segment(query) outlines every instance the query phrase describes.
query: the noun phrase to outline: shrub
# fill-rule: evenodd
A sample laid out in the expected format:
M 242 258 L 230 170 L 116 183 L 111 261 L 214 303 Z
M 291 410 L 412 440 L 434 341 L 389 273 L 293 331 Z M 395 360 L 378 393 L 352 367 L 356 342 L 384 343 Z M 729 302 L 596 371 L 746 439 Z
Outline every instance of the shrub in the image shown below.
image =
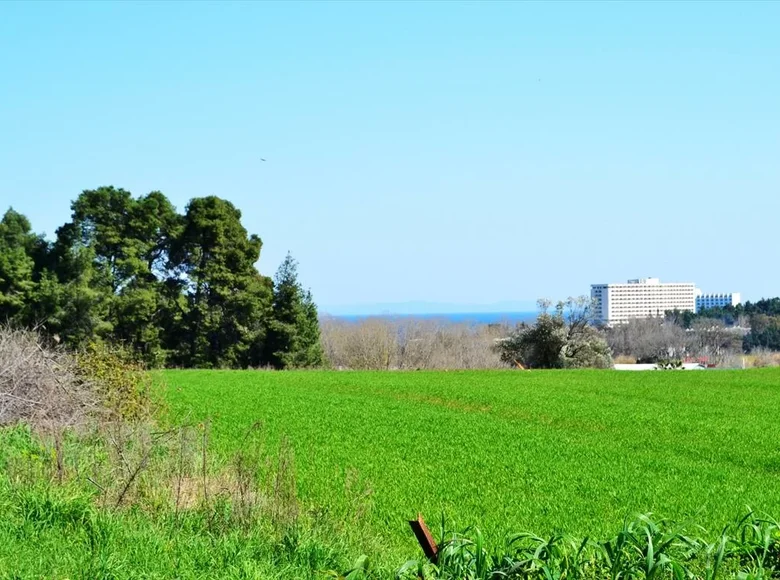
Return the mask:
M 749 359 L 752 367 L 759 368 L 780 366 L 780 353 L 759 347 L 752 350 L 750 354 Z
M 59 429 L 83 425 L 98 416 L 112 420 L 133 421 L 150 417 L 157 398 L 153 397 L 153 382 L 150 374 L 123 349 L 99 343 L 90 344 L 82 352 L 72 353 L 55 344 L 47 344 L 38 332 L 0 327 L 0 426 L 25 421 L 34 428 Z
M 657 361 L 656 365 L 658 370 L 679 370 L 683 368 L 683 361 L 680 359 L 668 358 L 670 359 L 661 359 Z
M 82 424 L 91 414 L 100 410 L 100 398 L 91 382 L 83 380 L 74 357 L 60 348 L 50 348 L 45 345 L 37 332 L 0 327 L 0 426 L 24 421 L 36 427 L 63 427 Z
M 458 369 L 497 368 L 504 366 L 493 346 L 496 339 L 506 333 L 505 329 L 497 326 L 451 323 L 441 320 L 429 320 L 401 317 L 393 319 L 370 318 L 357 322 L 341 321 L 327 317 L 321 321 L 321 339 L 326 358 L 331 366 L 337 369 L 369 370 Z
M 498 342 L 496 347 L 503 363 L 521 365 L 526 368 L 608 368 L 612 366 L 612 359 L 609 346 L 599 331 L 591 325 L 593 318 L 591 301 L 584 296 L 558 303 L 552 312 L 549 311 L 550 303 L 544 299 L 539 301 L 540 313 L 534 325 L 521 325 L 507 338 Z
M 117 346 L 110 346 L 104 343 L 93 342 L 76 355 L 76 369 L 83 382 L 90 384 L 113 419 L 120 420 L 133 421 L 150 417 L 156 400 L 153 396 L 153 382 L 151 376 L 139 362 L 129 352 Z

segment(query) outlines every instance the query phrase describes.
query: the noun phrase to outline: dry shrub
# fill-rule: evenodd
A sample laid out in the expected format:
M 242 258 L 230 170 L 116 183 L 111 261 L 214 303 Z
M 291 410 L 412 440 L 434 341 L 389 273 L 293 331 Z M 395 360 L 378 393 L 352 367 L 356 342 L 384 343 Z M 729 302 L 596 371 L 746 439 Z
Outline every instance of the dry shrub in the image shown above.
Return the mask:
M 150 374 L 121 349 L 101 344 L 92 344 L 79 353 L 72 353 L 59 346 L 47 344 L 41 335 L 35 331 L 1 327 L 0 332 L 0 426 L 24 421 L 35 428 L 58 429 L 84 425 L 93 419 L 116 421 L 135 421 L 150 418 L 153 412 L 153 384 Z
M 302 511 L 298 496 L 293 446 L 286 439 L 274 446 L 266 443 L 260 424 L 252 425 L 237 453 L 226 462 L 224 457 L 210 455 L 210 421 L 167 428 L 156 421 L 157 409 L 151 376 L 121 349 L 97 343 L 75 354 L 44 344 L 38 333 L 0 328 L 0 425 L 19 423 L 14 429 L 34 453 L 18 452 L 6 458 L 5 470 L 10 480 L 25 488 L 43 482 L 82 485 L 94 491 L 96 504 L 108 510 L 138 509 L 151 513 L 179 515 L 188 512 L 203 515 L 203 522 L 213 531 L 263 526 L 282 537 L 297 527 Z
M 340 368 L 371 370 L 388 370 L 394 363 L 397 347 L 397 338 L 394 334 L 392 326 L 384 320 L 376 319 L 367 319 L 358 323 L 354 323 L 332 320 L 322 321 L 321 326 L 321 340 L 326 357 L 332 366 Z
M 747 358 L 749 365 L 756 368 L 773 367 L 780 366 L 780 352 L 777 352 L 762 348 L 754 348 Z
M 738 353 L 731 353 L 722 358 L 718 365 L 720 368 L 727 369 L 740 369 L 747 368 L 749 363 L 748 356 Z
M 735 364 L 742 352 L 743 329 L 724 326 L 723 321 L 712 319 L 699 319 L 687 330 L 666 318 L 650 318 L 632 319 L 632 320 L 606 328 L 604 332 L 614 358 L 631 357 L 636 362 L 652 363 L 662 359 L 702 357 L 707 358 L 709 362 L 724 367 Z
M 86 422 L 89 417 L 101 409 L 100 398 L 93 384 L 86 380 L 80 375 L 75 358 L 61 348 L 50 348 L 45 345 L 40 335 L 36 331 L 18 330 L 4 327 L 0 329 L 0 426 L 24 421 L 35 427 L 66 427 L 80 425 Z
M 293 447 L 284 437 L 277 448 L 266 443 L 260 424 L 253 425 L 247 433 L 238 451 L 228 459 L 211 456 L 210 449 L 210 421 L 191 425 L 184 425 L 165 431 L 156 431 L 150 423 L 140 423 L 130 426 L 126 423 L 115 423 L 113 430 L 106 432 L 107 455 L 90 479 L 100 492 L 100 505 L 113 509 L 131 506 L 145 511 L 180 514 L 196 511 L 208 516 L 208 525 L 213 528 L 238 526 L 247 529 L 262 523 L 283 534 L 295 527 L 301 511 L 297 491 L 297 483 Z

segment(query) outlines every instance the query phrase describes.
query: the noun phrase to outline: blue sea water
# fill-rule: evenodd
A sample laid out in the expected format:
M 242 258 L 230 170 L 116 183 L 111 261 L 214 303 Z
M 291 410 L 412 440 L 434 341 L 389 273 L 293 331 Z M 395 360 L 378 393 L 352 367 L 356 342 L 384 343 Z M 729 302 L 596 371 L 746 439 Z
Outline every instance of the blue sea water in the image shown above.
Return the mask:
M 347 315 L 335 316 L 334 318 L 353 322 L 357 322 L 368 319 L 403 320 L 417 320 L 438 321 L 447 323 L 474 324 L 505 324 L 514 325 L 521 322 L 531 322 L 537 318 L 537 312 L 527 311 L 523 312 L 489 312 L 467 313 L 443 313 L 421 314 L 404 314 L 396 315 L 392 314 L 370 315 Z

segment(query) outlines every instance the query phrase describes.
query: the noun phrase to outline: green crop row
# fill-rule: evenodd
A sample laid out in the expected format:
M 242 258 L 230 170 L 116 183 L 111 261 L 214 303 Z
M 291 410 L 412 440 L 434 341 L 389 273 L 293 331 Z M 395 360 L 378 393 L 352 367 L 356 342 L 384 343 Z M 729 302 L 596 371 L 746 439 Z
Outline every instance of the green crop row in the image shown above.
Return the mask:
M 294 451 L 298 493 L 303 503 L 343 514 L 359 511 L 361 525 L 383 540 L 387 553 L 397 560 L 417 548 L 405 522 L 420 511 L 429 520 L 445 513 L 455 527 L 478 524 L 492 545 L 517 530 L 534 530 L 545 536 L 558 532 L 577 536 L 608 537 L 628 516 L 651 512 L 680 521 L 694 520 L 708 529 L 718 529 L 744 514 L 747 505 L 768 513 L 780 512 L 780 370 L 760 370 L 663 373 L 622 373 L 615 371 L 564 371 L 542 372 L 501 371 L 376 373 L 368 372 L 298 372 L 172 371 L 164 373 L 174 416 L 211 420 L 214 451 L 228 457 L 238 446 L 247 428 L 258 421 L 271 441 L 286 437 Z
M 702 537 L 704 530 L 695 526 L 692 534 L 684 526 L 665 520 L 654 521 L 648 514 L 625 521 L 621 530 L 609 540 L 597 541 L 587 537 L 582 539 L 563 534 L 541 537 L 528 533 L 512 534 L 503 544 L 492 550 L 488 548 L 479 529 L 458 534 L 442 530 L 442 539 L 435 562 L 409 561 L 398 571 L 397 578 L 428 578 L 432 580 L 493 580 L 508 578 L 529 580 L 576 579 L 640 579 L 709 580 L 732 578 L 755 580 L 780 577 L 780 525 L 776 520 L 750 512 L 709 539 Z

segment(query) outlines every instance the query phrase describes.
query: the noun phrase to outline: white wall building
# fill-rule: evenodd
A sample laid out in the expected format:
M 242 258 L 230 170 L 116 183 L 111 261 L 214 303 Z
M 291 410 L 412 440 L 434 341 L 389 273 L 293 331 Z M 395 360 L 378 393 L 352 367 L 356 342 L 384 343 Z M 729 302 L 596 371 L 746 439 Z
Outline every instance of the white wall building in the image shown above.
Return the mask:
M 706 309 L 711 308 L 730 306 L 735 306 L 741 303 L 741 298 L 740 293 L 703 293 L 698 289 L 696 299 L 696 312 Z
M 633 318 L 642 318 L 663 316 L 667 310 L 696 311 L 697 288 L 694 283 L 661 283 L 658 278 L 641 278 L 630 280 L 626 283 L 597 284 L 591 285 L 591 296 L 594 301 L 595 319 L 607 324 L 625 322 Z

